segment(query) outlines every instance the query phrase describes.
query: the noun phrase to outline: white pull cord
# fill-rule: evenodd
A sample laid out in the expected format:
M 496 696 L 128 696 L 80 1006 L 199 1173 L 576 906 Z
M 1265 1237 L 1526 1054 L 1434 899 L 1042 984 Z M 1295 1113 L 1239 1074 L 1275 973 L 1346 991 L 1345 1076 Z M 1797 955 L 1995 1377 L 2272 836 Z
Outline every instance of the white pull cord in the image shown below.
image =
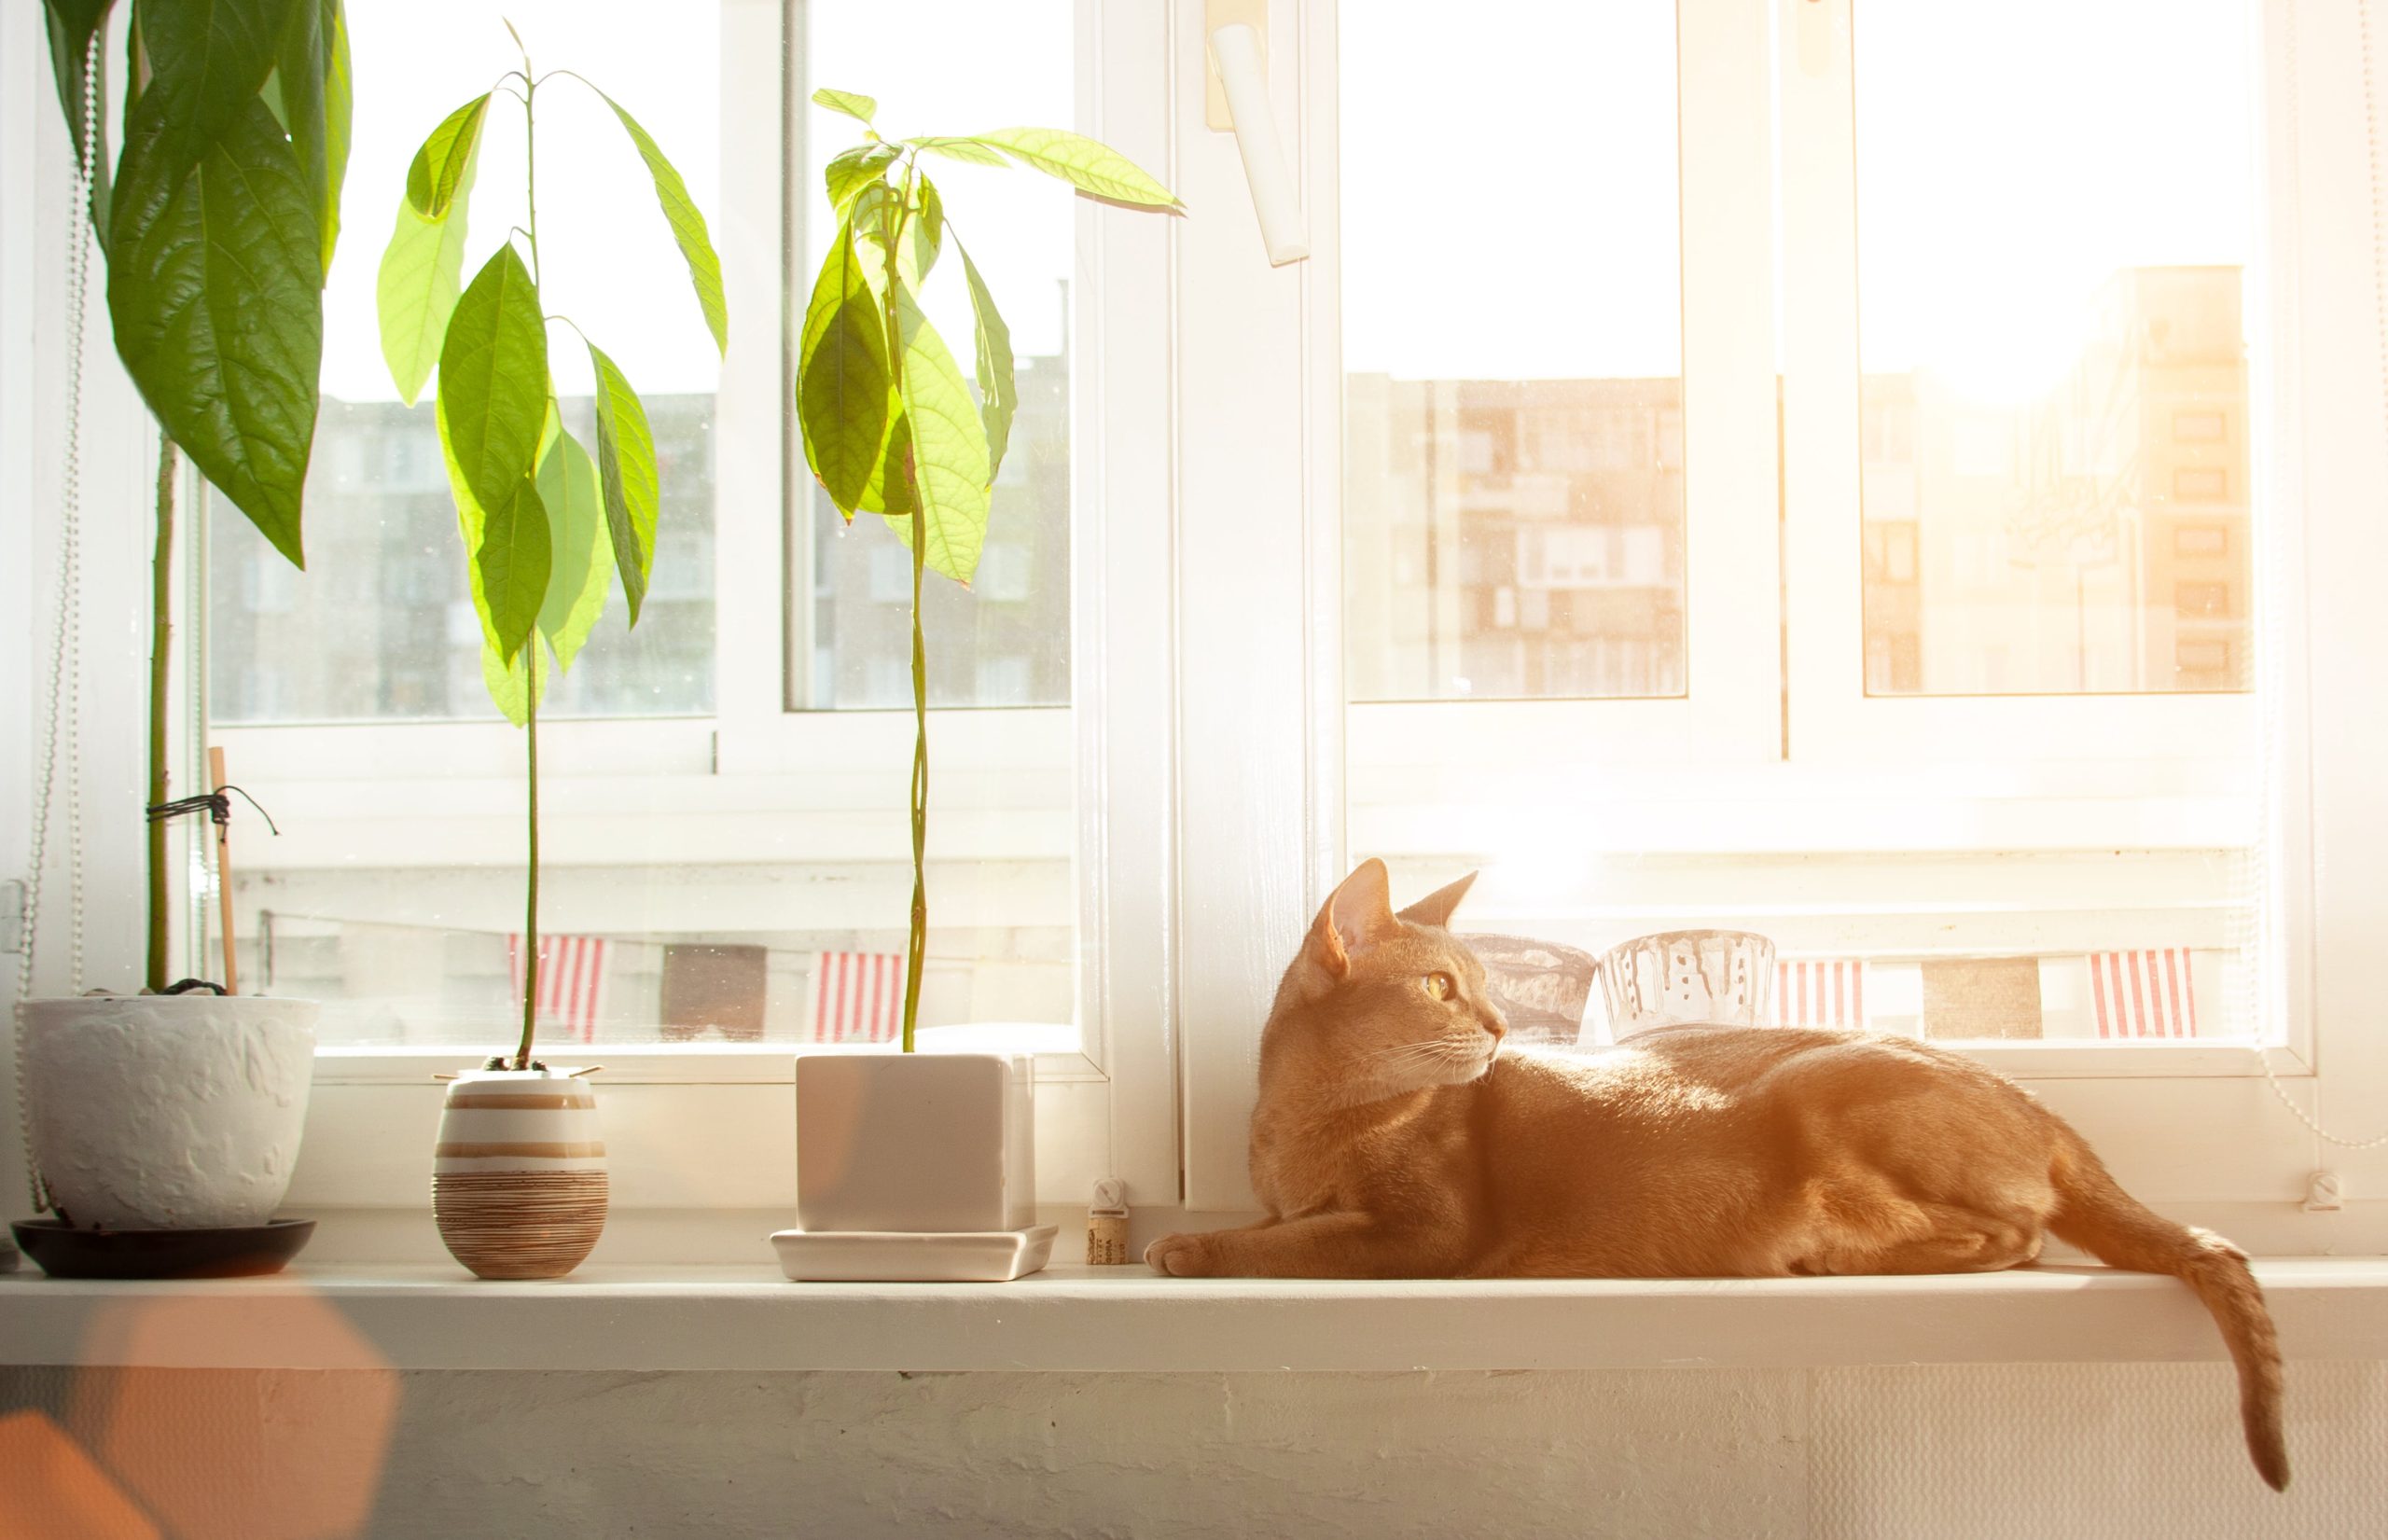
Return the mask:
M 79 711 L 79 455 L 83 349 L 90 246 L 90 208 L 95 179 L 104 27 L 92 30 L 85 60 L 82 145 L 73 183 L 67 229 L 64 424 L 59 547 L 54 591 L 57 609 L 50 653 L 50 685 L 41 744 L 40 772 L 31 829 L 31 862 L 26 882 L 16 1017 L 17 1097 L 29 1193 L 35 1214 L 49 1213 L 53 1205 L 34 1157 L 25 1082 L 26 1041 L 23 1008 L 33 986 L 51 807 L 62 756 L 64 762 L 70 931 L 69 993 L 80 993 L 84 977 L 84 858 Z

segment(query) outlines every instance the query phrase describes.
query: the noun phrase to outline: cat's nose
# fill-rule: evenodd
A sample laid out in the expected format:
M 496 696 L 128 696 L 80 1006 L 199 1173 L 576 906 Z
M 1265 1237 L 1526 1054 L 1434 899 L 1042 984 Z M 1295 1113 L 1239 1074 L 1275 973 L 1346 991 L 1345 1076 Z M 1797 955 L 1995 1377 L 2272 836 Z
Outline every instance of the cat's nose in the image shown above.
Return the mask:
M 1479 1018 L 1480 1023 L 1492 1036 L 1496 1044 L 1505 1037 L 1507 1029 L 1505 1021 L 1497 1016 L 1487 1016 Z

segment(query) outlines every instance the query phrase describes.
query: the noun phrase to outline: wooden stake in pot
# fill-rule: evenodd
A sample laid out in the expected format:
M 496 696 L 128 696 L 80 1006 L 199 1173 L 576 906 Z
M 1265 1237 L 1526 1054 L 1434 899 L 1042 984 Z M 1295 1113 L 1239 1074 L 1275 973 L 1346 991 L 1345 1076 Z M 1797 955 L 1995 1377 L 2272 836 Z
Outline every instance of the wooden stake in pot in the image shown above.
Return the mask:
M 216 872 L 220 909 L 220 934 L 226 994 L 238 994 L 231 869 L 229 853 L 229 820 L 220 811 L 215 814 Z M 213 793 L 222 798 L 229 784 L 224 750 L 218 745 L 208 748 L 209 775 Z

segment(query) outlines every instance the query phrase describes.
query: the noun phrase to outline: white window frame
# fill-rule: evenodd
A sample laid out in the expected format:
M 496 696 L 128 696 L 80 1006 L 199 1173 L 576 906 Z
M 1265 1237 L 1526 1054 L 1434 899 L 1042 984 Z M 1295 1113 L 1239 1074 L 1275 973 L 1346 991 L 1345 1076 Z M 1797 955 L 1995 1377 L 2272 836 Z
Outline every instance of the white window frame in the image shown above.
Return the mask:
M 1771 273 L 1720 294 L 1703 237 L 1736 229 L 1770 251 L 1771 92 L 1782 90 L 1786 233 L 1805 253 L 1787 271 L 1784 520 L 1793 592 L 1818 591 L 1841 607 L 1791 631 L 1794 761 L 1780 762 L 1780 712 L 1751 690 L 1741 710 L 1768 729 L 1762 753 L 1729 728 L 1695 774 L 1645 701 L 1376 704 L 1340 713 L 1340 389 L 1337 310 L 1335 7 L 1273 5 L 1270 82 L 1281 121 L 1293 126 L 1314 257 L 1290 271 L 1239 271 L 1187 231 L 1185 568 L 1216 618 L 1187 606 L 1188 656 L 1207 659 L 1219 678 L 1186 677 L 1187 825 L 1239 813 L 1244 839 L 1184 848 L 1187 1202 L 1199 1210 L 1250 1208 L 1243 1145 L 1269 989 L 1291 942 L 1343 870 L 1347 786 L 1392 787 L 1391 853 L 1498 847 L 1451 825 L 1522 814 L 1598 849 L 1774 850 L 1765 830 L 1794 825 L 1806 850 L 1823 827 L 1851 849 L 1911 850 L 1962 797 L 1972 824 L 1964 847 L 2081 849 L 2117 836 L 2150 848 L 2203 849 L 2247 839 L 2242 756 L 2192 752 L 2214 742 L 2273 743 L 2268 946 L 2279 962 L 2267 1011 L 2287 1040 L 2261 1051 L 2222 1044 L 1981 1046 L 1967 1052 L 2023 1080 L 2083 1128 L 2139 1192 L 2178 1209 L 2256 1204 L 2277 1239 L 2317 1166 L 2388 1172 L 2380 1157 L 2331 1153 L 2274 1099 L 2274 1086 L 2307 1117 L 2338 1105 L 2363 1118 L 2356 1089 L 2388 1070 L 2388 1034 L 2348 1007 L 2349 980 L 2312 969 L 2317 948 L 2356 917 L 2388 918 L 2388 828 L 2341 804 L 2331 863 L 2341 891 L 2315 893 L 2312 828 L 2328 825 L 2330 774 L 2388 760 L 2388 734 L 2370 719 L 2312 741 L 2308 703 L 2362 666 L 2355 638 L 2277 625 L 2266 717 L 2248 696 L 1962 701 L 1864 699 L 1856 553 L 1853 526 L 1857 437 L 1848 0 L 1681 0 L 1688 542 L 1698 553 L 1714 534 L 1701 520 L 1736 503 L 1701 493 L 1721 473 L 1696 446 L 1722 442 L 1771 470 L 1773 360 L 1737 360 L 1754 378 L 1737 394 L 1701 379 L 1703 298 L 1759 340 L 1772 338 Z M 2282 528 L 2263 576 L 2288 596 L 2348 576 L 2314 551 L 2368 536 L 2341 519 L 2309 533 L 2304 514 L 2367 503 L 2311 493 L 2379 482 L 2368 463 L 2322 465 L 2301 408 L 2325 350 L 2375 398 L 2380 385 L 2342 357 L 2358 327 L 2306 328 L 2316 269 L 2345 262 L 2343 250 L 2302 239 L 2320 179 L 2344 199 L 2365 140 L 2340 118 L 2328 139 L 2287 123 L 2297 14 L 2290 0 L 2268 0 L 2261 27 L 2269 263 L 2284 274 L 2250 307 L 2272 333 L 2251 383 L 2265 403 L 2261 504 Z M 1498 759 L 1553 739 L 1588 742 L 1572 808 L 1529 808 L 1473 782 L 1459 811 L 1453 776 L 1402 747 L 1437 739 L 1459 710 Z M 1233 202 L 1228 245 L 1257 246 L 1231 156 L 1181 106 L 1187 197 Z M 2025 773 L 1952 766 L 1933 745 L 1958 712 L 2054 753 Z M 1195 23 L 1182 23 L 1180 99 L 1199 90 Z M 1844 737 L 1845 753 L 1799 753 L 1810 725 Z M 1694 554 L 1688 614 L 1721 568 Z M 2359 312 L 2369 292 L 2337 271 L 2332 297 Z M 1233 452 L 1234 498 L 1201 470 Z M 1770 668 L 1780 612 L 1758 606 Z M 1691 689 L 1708 683 L 1693 619 Z M 1730 413 L 1763 392 L 1764 423 Z M 2376 417 L 2338 442 L 2377 442 Z
M 933 713 L 939 804 L 933 860 L 951 863 L 1070 852 L 1079 937 L 1081 1049 L 1038 1055 L 1042 1200 L 1083 1200 L 1094 1176 L 1122 1175 L 1138 1194 L 1173 1200 L 1177 1172 L 1167 1031 L 1172 659 L 1151 601 L 1168 592 L 1168 237 L 1161 222 L 1078 201 L 1073 312 L 1073 646 L 1076 708 Z M 787 845 L 827 860 L 878 857 L 901 846 L 909 713 L 786 710 L 784 582 L 753 583 L 754 572 L 785 575 L 787 477 L 803 478 L 799 449 L 784 440 L 785 297 L 802 249 L 798 200 L 813 201 L 818 173 L 804 140 L 801 42 L 803 0 L 721 0 L 721 86 L 725 279 L 749 344 L 729 350 L 716 404 L 718 432 L 773 451 L 721 457 L 716 492 L 716 711 L 709 716 L 544 723 L 543 854 L 562 865 L 645 853 L 675 865 L 751 858 L 758 817 Z M 290 827 L 271 852 L 275 868 L 476 866 L 520 835 L 521 736 L 503 722 L 229 726 L 215 734 L 235 763 L 271 768 L 243 780 Z M 793 1201 L 791 1078 L 798 1044 L 603 1047 L 618 1205 L 640 1203 L 640 1169 L 740 1172 L 701 1201 L 735 1210 Z M 319 1056 L 305 1162 L 291 1200 L 333 1209 L 418 1206 L 420 1131 L 434 1070 L 452 1068 L 458 1049 L 326 1048 Z M 148 420 L 109 350 L 104 307 L 86 334 L 85 652 L 102 631 L 99 596 L 146 596 Z M 10 192 L 11 306 L 53 311 L 67 164 L 36 11 L 7 18 L 9 160 L 28 173 Z M 1165 105 L 1142 87 L 1160 71 L 1158 21 L 1078 0 L 1074 21 L 1077 126 L 1159 169 L 1170 158 Z M 139 841 L 93 818 L 91 977 L 139 951 Z M 85 753 L 111 786 L 141 756 L 133 626 L 125 645 L 90 661 L 85 719 L 105 713 Z M 16 379 L 57 378 L 65 358 L 54 334 L 7 354 Z M 57 469 L 21 455 L 34 507 L 55 508 Z M 10 415 L 10 431 L 38 443 L 56 440 L 37 409 Z M 43 980 L 54 976 L 55 923 L 45 927 Z M 778 233 L 776 241 L 735 240 L 734 225 Z M 29 690 L 36 665 L 29 657 L 8 682 Z M 657 1207 L 687 1205 L 687 1190 L 654 1194 Z M 128 539 L 92 516 L 121 518 Z M 52 906 L 65 872 L 52 861 Z
M 1169 179 L 1198 216 L 1171 222 L 1083 210 L 1080 263 L 1106 301 L 1077 323 L 1076 443 L 1086 447 L 1077 506 L 1103 509 L 1103 556 L 1075 564 L 1081 941 L 1090 959 L 1085 1078 L 1050 1083 L 1041 1197 L 1059 1202 L 1097 1165 L 1129 1178 L 1134 1201 L 1225 1212 L 1252 1206 L 1243 1167 L 1259 1029 L 1290 945 L 1345 867 L 1346 741 L 1379 726 L 1343 709 L 1340 505 L 1341 379 L 1335 298 L 1336 7 L 1326 0 L 1270 0 L 1270 90 L 1312 226 L 1312 261 L 1268 269 L 1232 141 L 1203 125 L 1203 7 L 1118 7 L 1079 0 L 1080 120 Z M 2388 530 L 2350 513 L 2388 503 L 2378 451 L 2380 368 L 2355 316 L 2372 302 L 2353 20 L 2286 0 L 2264 7 L 2275 284 L 2259 308 L 2283 341 L 2258 388 L 2274 406 L 2256 454 L 2267 508 L 2294 510 L 2266 576 L 2303 601 L 2300 624 L 2274 627 L 2279 710 L 2257 729 L 2277 746 L 2271 876 L 2284 1046 L 2268 1058 L 2302 1112 L 2369 1135 L 2388 1056 L 2366 960 L 2388 923 L 2388 824 L 2372 789 L 2388 750 L 2374 659 L 2388 653 L 2388 614 L 2360 575 L 2388 570 Z M 2178 1213 L 2242 1215 L 2232 1231 L 2261 1249 L 2327 1249 L 2350 1233 L 2294 1209 L 2325 1150 L 2277 1104 L 2253 1053 L 2192 1045 L 2128 1049 L 2129 1062 L 2044 1048 L 1981 1051 L 2082 1127 L 2134 1191 Z M 726 1210 L 781 1207 L 792 1199 L 792 1118 L 777 1053 L 742 1063 L 700 1053 L 607 1075 L 619 1204 L 687 1205 L 689 1170 L 722 1179 L 703 1198 Z M 1761 210 L 1771 173 L 1770 19 L 1794 59 L 1812 15 L 1845 64 L 1849 0 L 1680 0 L 1684 108 L 1706 102 L 1736 132 L 1685 136 L 1686 303 L 1721 283 L 1687 235 L 1737 188 Z M 320 1087 L 301 1182 L 308 1201 L 420 1209 L 430 1098 L 415 1065 L 360 1063 Z M 53 314 L 64 146 L 31 11 L 11 11 L 0 86 L 0 170 L 37 161 L 38 221 L 23 218 L 28 181 L 10 177 L 0 244 L 0 318 Z M 1852 827 L 1945 770 L 1893 766 L 1872 781 L 1769 765 L 1756 737 L 1716 726 L 1715 780 L 1684 787 L 1660 766 L 1601 761 L 1585 792 L 1606 811 L 1820 809 Z M 146 434 L 128 388 L 96 367 L 87 410 L 86 500 L 104 525 L 87 543 L 88 594 L 139 595 Z M 86 707 L 94 806 L 129 802 L 124 767 L 138 763 L 137 652 L 126 613 L 94 615 Z M 94 954 L 134 955 L 137 825 L 110 818 L 93 828 Z M 1692 382 L 1686 434 L 1775 447 L 1770 358 L 1756 383 Z M 2093 827 L 2131 772 L 2127 763 L 2090 760 L 2068 787 L 1985 788 L 2020 834 L 2050 811 Z M 712 724 L 578 724 L 659 770 L 712 761 Z M 2388 1189 L 2388 1153 L 2332 1154 L 2377 1244 L 2388 1215 L 2358 1196 Z M 512 756 L 505 729 L 459 727 L 441 747 L 497 783 Z M 1771 337 L 1771 283 L 1724 292 L 1715 324 Z M 7 409 L 0 444 L 57 441 L 39 398 Z M 9 493 L 54 507 L 56 467 L 9 457 Z M 56 347 L 12 323 L 0 359 L 21 381 Z M 739 655 L 782 657 L 775 616 L 739 617 Z M 30 657 L 0 673 L 0 703 L 32 722 Z M 1539 736 L 1552 715 L 1525 702 L 1500 732 Z M 51 533 L 38 522 L 25 571 L 46 572 Z M 1635 825 L 1621 815 L 1589 825 L 1627 849 Z M 1607 702 L 1618 723 L 1675 703 Z M 0 780 L 13 796 L 30 783 L 14 756 Z M 1695 689 L 1704 678 L 1697 618 L 1688 653 Z M 1754 699 L 1742 704 L 1777 737 L 1780 715 Z M 777 15 L 772 0 L 732 0 L 748 18 Z M 94 365 L 107 361 L 104 312 L 90 334 Z M 1703 577 L 1736 552 L 1693 558 Z M 1771 506 L 1754 483 L 1738 506 Z M 1687 366 L 1707 357 L 1688 329 Z M 2301 130 L 2279 107 L 2302 100 Z

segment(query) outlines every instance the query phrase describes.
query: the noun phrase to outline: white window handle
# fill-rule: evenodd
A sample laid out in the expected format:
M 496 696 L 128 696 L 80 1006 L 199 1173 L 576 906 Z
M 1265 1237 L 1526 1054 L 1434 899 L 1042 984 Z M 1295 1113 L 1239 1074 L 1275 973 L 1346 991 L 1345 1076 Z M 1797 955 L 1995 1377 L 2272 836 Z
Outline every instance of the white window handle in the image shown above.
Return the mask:
M 1259 36 L 1252 26 L 1240 22 L 1220 26 L 1210 34 L 1209 51 L 1223 88 L 1269 259 L 1276 267 L 1309 257 L 1306 224 L 1293 182 L 1288 174 L 1270 100 Z

